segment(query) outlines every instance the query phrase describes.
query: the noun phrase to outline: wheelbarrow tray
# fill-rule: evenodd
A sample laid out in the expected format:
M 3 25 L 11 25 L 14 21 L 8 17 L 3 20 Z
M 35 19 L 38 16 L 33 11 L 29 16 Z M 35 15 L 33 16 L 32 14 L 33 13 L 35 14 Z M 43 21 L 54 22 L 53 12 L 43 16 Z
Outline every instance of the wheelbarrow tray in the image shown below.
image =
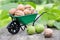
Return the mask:
M 12 15 L 13 19 L 15 19 L 19 22 L 25 25 L 34 21 L 37 15 L 36 12 L 35 14 L 31 14 L 23 16 L 13 16 Z

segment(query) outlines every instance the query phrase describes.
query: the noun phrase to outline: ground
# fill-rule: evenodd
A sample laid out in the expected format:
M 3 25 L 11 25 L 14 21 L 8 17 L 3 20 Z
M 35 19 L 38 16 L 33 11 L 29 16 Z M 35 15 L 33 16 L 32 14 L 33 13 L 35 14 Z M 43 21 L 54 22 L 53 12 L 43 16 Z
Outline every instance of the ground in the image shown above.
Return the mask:
M 53 31 L 53 36 L 50 38 L 44 38 L 44 37 L 43 33 L 39 34 L 29 35 L 27 35 L 26 31 L 19 31 L 19 33 L 14 35 L 10 34 L 7 30 L 6 28 L 2 28 L 4 29 L 0 29 L 0 40 L 60 40 L 60 30 L 53 29 L 54 33 Z

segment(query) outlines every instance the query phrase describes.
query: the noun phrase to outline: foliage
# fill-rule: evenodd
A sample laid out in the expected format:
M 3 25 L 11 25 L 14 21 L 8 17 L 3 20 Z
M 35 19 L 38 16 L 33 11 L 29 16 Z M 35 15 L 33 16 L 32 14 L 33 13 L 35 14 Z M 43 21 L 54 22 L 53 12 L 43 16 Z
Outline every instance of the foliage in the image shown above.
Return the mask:
M 1 2 L 2 6 L 3 4 L 12 3 L 24 2 L 33 2 L 37 4 L 43 4 L 54 3 L 58 3 L 59 5 L 60 1 L 60 0 L 1 0 L 0 4 Z
M 16 3 L 7 3 L 9 4 L 2 5 L 0 8 L 0 9 L 4 10 L 8 10 L 12 8 L 16 8 L 18 4 Z
M 0 20 L 1 20 L 5 19 L 9 17 L 8 15 L 8 11 L 5 10 L 4 9 L 0 15 Z
M 8 11 L 7 10 L 3 10 L 0 15 L 0 24 L 1 22 L 0 27 L 6 26 L 11 20 L 11 19 L 8 15 Z
M 9 3 L 1 6 L 0 9 L 7 10 L 11 9 L 12 8 L 16 8 L 18 4 L 29 4 L 36 9 L 36 4 L 32 2 L 26 2 L 22 3 L 24 2 L 21 2 L 17 3 Z
M 8 24 L 11 20 L 11 18 L 7 18 L 3 20 L 0 20 L 0 24 L 1 22 L 0 27 L 1 28 L 6 27 L 7 24 L 8 26 Z
M 54 5 L 52 5 L 52 7 L 50 7 L 51 5 L 45 6 L 45 8 L 41 10 L 40 11 L 39 13 L 46 11 L 46 14 L 43 15 L 42 17 L 42 19 L 44 19 L 45 20 L 46 19 L 46 20 L 56 20 L 60 16 L 60 11 L 57 6 L 55 6 L 55 4 Z M 56 7 L 56 8 L 55 8 Z
M 32 7 L 36 9 L 36 4 L 32 2 L 18 2 L 18 4 L 24 4 L 24 5 L 28 4 L 32 6 Z
M 60 22 L 55 22 L 54 25 L 59 31 L 60 29 Z

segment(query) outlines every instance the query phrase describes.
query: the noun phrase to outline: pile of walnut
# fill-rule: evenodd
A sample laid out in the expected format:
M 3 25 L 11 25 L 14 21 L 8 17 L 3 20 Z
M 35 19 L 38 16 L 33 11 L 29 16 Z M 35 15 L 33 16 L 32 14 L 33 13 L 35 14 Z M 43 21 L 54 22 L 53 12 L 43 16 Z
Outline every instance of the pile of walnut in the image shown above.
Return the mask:
M 16 7 L 18 8 L 13 8 L 9 10 L 9 13 L 15 16 L 23 16 L 28 14 L 32 14 L 36 12 L 36 10 L 34 10 L 34 8 L 27 4 L 27 5 L 20 4 Z

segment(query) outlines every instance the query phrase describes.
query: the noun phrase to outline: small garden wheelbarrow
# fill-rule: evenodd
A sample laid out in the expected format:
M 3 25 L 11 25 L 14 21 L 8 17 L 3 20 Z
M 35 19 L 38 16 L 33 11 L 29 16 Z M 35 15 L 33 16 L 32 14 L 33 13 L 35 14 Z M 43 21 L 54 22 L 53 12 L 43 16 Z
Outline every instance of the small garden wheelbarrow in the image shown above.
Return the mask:
M 37 13 L 28 15 L 22 16 L 15 16 L 11 15 L 9 16 L 13 19 L 12 20 L 8 25 L 7 28 L 9 33 L 13 34 L 17 34 L 21 28 L 24 32 L 25 28 L 27 28 L 26 24 L 27 25 L 29 23 L 33 22 L 32 25 L 33 27 L 34 25 L 34 24 L 39 17 L 45 13 L 44 11 L 42 14 L 37 17 Z M 23 28 L 21 27 L 24 26 Z

